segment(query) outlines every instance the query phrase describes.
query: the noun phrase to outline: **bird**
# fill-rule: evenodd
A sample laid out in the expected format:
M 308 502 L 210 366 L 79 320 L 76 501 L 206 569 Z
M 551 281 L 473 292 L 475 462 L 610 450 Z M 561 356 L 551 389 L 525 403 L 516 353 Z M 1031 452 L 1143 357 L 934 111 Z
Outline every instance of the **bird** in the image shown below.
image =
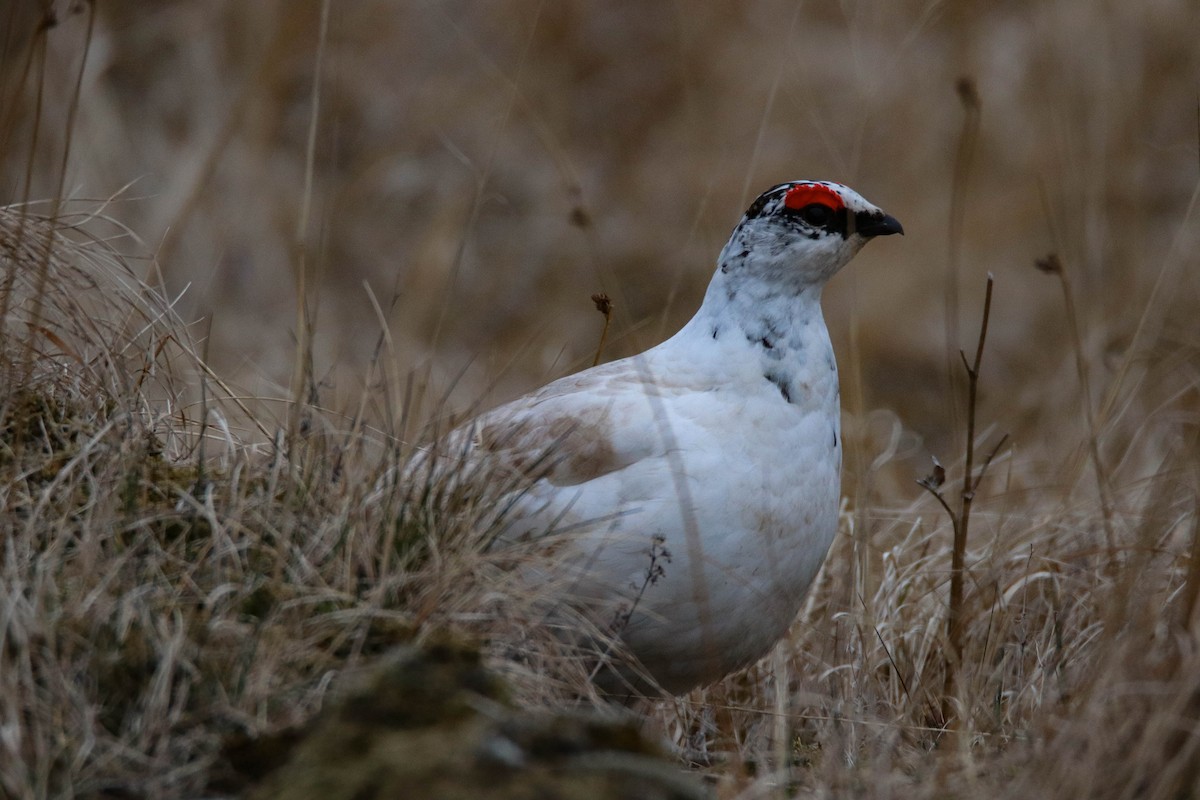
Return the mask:
M 843 184 L 799 179 L 770 187 L 752 202 L 720 252 L 712 279 L 694 316 L 675 335 L 637 355 L 591 367 L 485 412 L 423 449 L 408 467 L 409 476 L 438 467 L 459 476 L 485 476 L 503 489 L 494 547 L 532 542 L 554 543 L 553 567 L 534 570 L 532 580 L 558 586 L 618 637 L 637 669 L 616 670 L 607 688 L 620 684 L 640 693 L 679 694 L 714 682 L 762 657 L 787 633 L 834 540 L 838 524 L 842 448 L 837 363 L 820 304 L 823 286 L 872 238 L 904 233 L 898 221 Z

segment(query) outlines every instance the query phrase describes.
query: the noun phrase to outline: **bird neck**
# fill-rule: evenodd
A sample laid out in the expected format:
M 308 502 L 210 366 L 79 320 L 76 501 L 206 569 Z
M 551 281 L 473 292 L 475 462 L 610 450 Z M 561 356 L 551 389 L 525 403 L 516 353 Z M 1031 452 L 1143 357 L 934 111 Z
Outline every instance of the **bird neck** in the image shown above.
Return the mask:
M 703 359 L 716 374 L 725 375 L 735 372 L 752 381 L 764 379 L 772 383 L 786 402 L 837 416 L 838 405 L 837 370 L 832 347 L 820 308 L 821 286 L 812 284 L 781 287 L 778 282 L 758 280 L 754 275 L 717 269 L 698 314 L 666 345 L 671 351 L 681 347 L 694 360 L 699 353 L 710 353 L 712 358 Z
M 724 260 L 709 285 L 702 306 L 687 327 L 690 335 L 704 335 L 718 341 L 727 336 L 734 336 L 763 351 L 769 361 L 785 360 L 812 346 L 828 339 L 820 307 L 821 285 L 797 282 L 791 283 L 762 279 L 752 272 L 725 265 Z

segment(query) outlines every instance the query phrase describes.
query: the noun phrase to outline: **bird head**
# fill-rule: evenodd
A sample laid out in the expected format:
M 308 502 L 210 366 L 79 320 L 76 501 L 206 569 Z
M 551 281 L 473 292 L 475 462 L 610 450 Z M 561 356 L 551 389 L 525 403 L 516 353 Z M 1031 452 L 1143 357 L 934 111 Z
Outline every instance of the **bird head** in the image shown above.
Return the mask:
M 751 205 L 733 232 L 719 259 L 720 271 L 732 277 L 739 273 L 759 278 L 781 287 L 803 288 L 823 284 L 847 263 L 873 237 L 904 232 L 899 222 L 844 185 L 822 181 L 793 181 L 775 186 L 760 195 Z

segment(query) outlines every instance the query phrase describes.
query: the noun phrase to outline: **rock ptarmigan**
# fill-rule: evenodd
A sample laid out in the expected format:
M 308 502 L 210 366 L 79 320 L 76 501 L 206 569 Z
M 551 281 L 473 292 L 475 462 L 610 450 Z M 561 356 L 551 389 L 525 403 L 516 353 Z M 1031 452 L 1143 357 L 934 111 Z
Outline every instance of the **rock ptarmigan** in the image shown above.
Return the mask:
M 795 181 L 771 187 L 752 203 L 720 254 L 717 268 L 698 312 L 676 335 L 646 352 L 568 376 L 478 417 L 442 439 L 410 465 L 409 473 L 436 460 L 462 472 L 516 481 L 504 499 L 501 541 L 538 539 L 557 543 L 556 582 L 569 586 L 572 599 L 606 618 L 658 687 L 675 694 L 714 681 L 762 656 L 786 632 L 824 559 L 837 528 L 841 459 L 839 388 L 835 358 L 819 305 L 823 285 L 873 237 L 904 232 L 899 222 L 845 186 L 831 182 Z

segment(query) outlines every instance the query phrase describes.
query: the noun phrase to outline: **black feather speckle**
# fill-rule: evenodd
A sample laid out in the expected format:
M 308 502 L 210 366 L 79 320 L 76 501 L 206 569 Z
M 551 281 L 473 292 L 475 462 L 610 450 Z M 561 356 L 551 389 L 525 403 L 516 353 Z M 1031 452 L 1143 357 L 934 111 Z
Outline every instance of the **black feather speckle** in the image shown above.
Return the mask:
M 768 372 L 763 376 L 778 388 L 784 400 L 790 404 L 792 400 L 790 389 L 790 380 L 789 376 L 775 372 Z

